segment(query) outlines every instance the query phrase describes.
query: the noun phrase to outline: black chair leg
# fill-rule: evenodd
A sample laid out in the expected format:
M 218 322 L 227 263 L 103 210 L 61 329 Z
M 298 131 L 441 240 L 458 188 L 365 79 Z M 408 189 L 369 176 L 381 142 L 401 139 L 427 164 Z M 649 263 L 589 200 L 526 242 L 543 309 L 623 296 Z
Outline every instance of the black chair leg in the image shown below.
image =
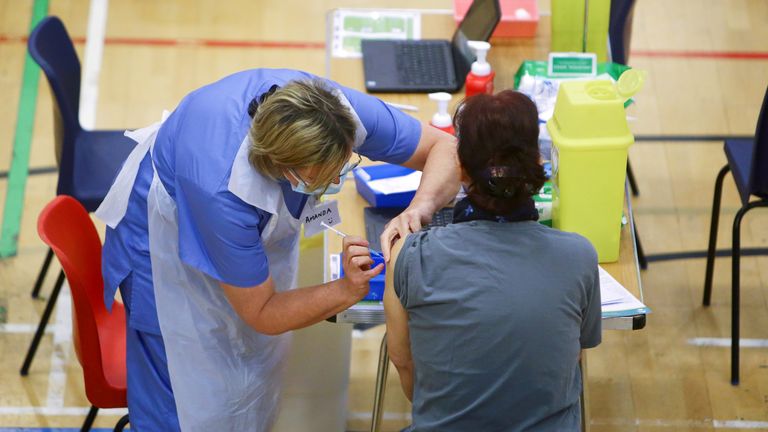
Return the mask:
M 713 200 L 711 220 L 709 240 L 703 298 L 703 306 L 709 306 L 711 299 L 712 282 L 718 230 L 722 191 L 723 181 L 725 176 L 730 170 L 729 166 L 725 165 L 718 174 L 716 180 Z
M 96 407 L 92 405 L 81 428 L 80 432 L 89 432 L 91 429 L 94 421 L 97 415 L 99 408 Z
M 646 270 L 648 267 L 648 263 L 642 247 L 640 239 L 637 228 L 636 221 L 634 221 L 633 226 L 635 240 L 637 251 L 638 261 L 639 265 L 642 270 Z
M 749 203 L 741 208 L 735 215 L 733 227 L 732 262 L 732 333 L 731 356 L 731 385 L 739 385 L 739 356 L 740 326 L 740 232 L 741 222 L 745 214 L 750 210 L 757 207 L 768 207 L 768 200 L 762 200 Z
M 53 252 L 51 248 L 49 248 L 37 278 L 31 294 L 32 298 L 38 298 L 40 290 L 44 281 L 49 267 L 52 261 L 53 257 Z
M 49 298 L 33 339 L 30 345 L 20 372 L 23 377 L 27 375 L 37 349 L 44 333 L 51 314 L 53 310 L 62 285 L 65 278 L 63 270 L 61 271 L 57 279 L 54 287 Z
M 120 418 L 120 419 L 117 423 L 113 431 L 114 432 L 122 432 L 125 427 L 129 422 L 129 415 L 127 414 Z
M 627 176 L 630 185 L 630 189 L 633 196 L 639 196 L 639 189 L 632 169 L 629 160 L 627 160 L 627 170 L 626 168 Z

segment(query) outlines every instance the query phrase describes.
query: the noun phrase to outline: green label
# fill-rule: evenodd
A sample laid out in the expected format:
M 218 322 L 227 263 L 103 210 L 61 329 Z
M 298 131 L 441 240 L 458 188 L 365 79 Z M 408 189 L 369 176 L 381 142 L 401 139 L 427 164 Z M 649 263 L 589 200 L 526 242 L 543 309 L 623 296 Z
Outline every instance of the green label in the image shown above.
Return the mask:
M 593 59 L 581 57 L 552 57 L 552 74 L 581 74 L 588 75 L 593 73 L 593 68 L 594 66 Z

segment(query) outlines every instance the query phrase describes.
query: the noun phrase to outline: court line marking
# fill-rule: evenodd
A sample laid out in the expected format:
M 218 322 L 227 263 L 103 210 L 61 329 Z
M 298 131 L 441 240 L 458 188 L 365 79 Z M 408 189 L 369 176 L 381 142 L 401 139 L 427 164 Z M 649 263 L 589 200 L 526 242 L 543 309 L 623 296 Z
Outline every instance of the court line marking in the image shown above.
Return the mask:
M 700 420 L 678 419 L 634 419 L 608 418 L 606 419 L 591 419 L 589 424 L 597 426 L 636 426 L 647 427 L 670 428 L 678 429 L 681 428 L 706 429 L 768 429 L 768 422 L 764 421 L 736 420 L 728 420 L 706 419 Z
M 194 46 L 232 48 L 269 48 L 292 49 L 325 49 L 325 43 L 313 41 L 228 40 L 193 38 L 142 38 L 120 37 L 107 37 L 104 42 L 108 45 L 137 45 L 160 46 Z M 749 60 L 768 60 L 768 52 L 762 51 L 706 51 L 684 50 L 632 50 L 629 55 L 639 57 L 680 58 L 707 59 L 715 58 L 720 59 Z M 0 43 L 25 43 L 27 38 L 22 36 L 0 34 Z M 86 37 L 74 37 L 73 42 L 77 44 L 85 43 Z
M 17 407 L 9 406 L 7 407 L 0 407 L 0 415 L 30 415 L 53 416 L 84 416 L 88 414 L 90 407 L 49 407 L 19 406 Z M 109 409 L 99 409 L 99 416 L 108 415 L 122 416 L 128 413 L 127 409 L 121 408 L 113 408 Z
M 31 324 L 7 323 L 5 324 L 0 324 L 0 333 L 13 334 L 31 334 L 35 332 L 37 328 L 37 324 Z M 53 333 L 53 329 L 54 325 L 50 325 L 46 327 L 45 332 L 46 334 Z
M 71 296 L 69 286 L 67 281 L 65 281 L 60 291 L 56 306 L 56 315 L 50 364 L 48 379 L 48 389 L 46 401 L 46 407 L 53 408 L 60 408 L 64 406 L 64 399 L 67 376 L 67 366 L 69 361 L 72 342 L 72 327 Z
M 40 74 L 40 69 L 25 49 L 25 58 L 23 67 L 21 87 L 18 101 L 17 116 L 14 134 L 12 156 L 6 188 L 5 201 L 2 224 L 0 228 L 0 258 L 17 255 L 18 239 L 22 217 L 26 184 L 29 166 L 31 141 L 33 133 Z M 29 27 L 29 33 L 48 14 L 48 0 L 34 0 Z
M 279 41 L 257 40 L 225 40 L 193 38 L 141 38 L 119 37 L 106 37 L 103 42 L 107 45 L 128 45 L 151 46 L 190 46 L 232 48 L 267 48 L 290 49 L 325 49 L 325 42 L 303 41 Z M 26 43 L 28 37 L 20 36 L 4 35 L 0 34 L 0 43 Z M 82 44 L 86 42 L 86 37 L 73 37 L 72 39 L 74 44 Z
M 80 98 L 79 119 L 82 127 L 88 130 L 95 129 L 96 112 L 99 90 L 99 81 L 102 62 L 108 12 L 108 0 L 91 0 L 88 21 L 87 33 Z
M 752 51 L 708 51 L 686 50 L 632 50 L 629 55 L 633 57 L 688 58 L 694 58 L 701 59 L 705 58 L 728 59 L 753 60 L 768 60 L 768 52 Z
M 678 428 L 725 429 L 768 429 L 768 421 L 757 421 L 736 419 L 732 420 L 702 419 L 703 420 L 689 419 L 644 419 L 604 418 L 590 419 L 590 424 L 597 426 L 639 426 L 648 427 L 671 428 L 680 429 Z M 383 420 L 392 421 L 412 421 L 411 413 L 384 412 L 383 415 Z M 348 420 L 370 421 L 372 414 L 369 412 L 349 412 L 348 416 Z
M 731 347 L 731 338 L 709 338 L 701 337 L 699 338 L 691 338 L 687 340 L 688 344 L 696 346 Z M 739 344 L 740 348 L 768 348 L 768 339 L 749 339 L 741 338 Z

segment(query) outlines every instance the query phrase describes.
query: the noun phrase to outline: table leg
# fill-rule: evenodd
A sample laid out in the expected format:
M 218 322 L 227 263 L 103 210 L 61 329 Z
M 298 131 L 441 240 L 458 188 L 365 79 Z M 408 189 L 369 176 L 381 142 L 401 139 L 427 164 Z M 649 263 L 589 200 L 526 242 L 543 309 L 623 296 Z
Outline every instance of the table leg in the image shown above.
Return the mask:
M 590 426 L 588 396 L 588 380 L 586 350 L 582 350 L 580 360 L 580 368 L 582 379 L 582 390 L 580 399 L 581 415 L 581 428 L 582 432 L 589 432 Z
M 383 411 L 383 405 L 386 387 L 387 378 L 389 366 L 389 359 L 385 333 L 382 339 L 379 356 L 373 408 L 371 426 L 370 432 L 378 432 L 380 429 Z

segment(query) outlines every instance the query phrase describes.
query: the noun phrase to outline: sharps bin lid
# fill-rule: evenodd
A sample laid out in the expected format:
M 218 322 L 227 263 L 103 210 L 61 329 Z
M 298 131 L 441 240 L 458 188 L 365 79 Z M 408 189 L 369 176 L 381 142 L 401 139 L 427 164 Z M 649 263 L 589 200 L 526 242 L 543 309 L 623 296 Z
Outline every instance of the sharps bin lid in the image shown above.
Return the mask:
M 617 85 L 607 80 L 573 81 L 563 82 L 560 86 L 553 116 L 548 125 L 553 138 L 557 136 L 562 139 L 596 139 L 601 141 L 601 147 L 614 139 L 618 143 L 632 142 L 632 137 L 627 124 L 624 106 L 624 102 L 641 88 L 644 80 L 643 73 L 630 69 L 620 76 Z

